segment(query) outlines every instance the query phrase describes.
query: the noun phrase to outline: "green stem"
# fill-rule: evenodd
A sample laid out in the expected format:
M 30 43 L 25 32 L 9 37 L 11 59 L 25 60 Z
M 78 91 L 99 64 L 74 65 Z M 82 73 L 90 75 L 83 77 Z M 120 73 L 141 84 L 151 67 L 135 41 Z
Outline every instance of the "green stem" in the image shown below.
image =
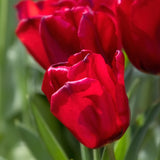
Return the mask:
M 3 85 L 4 80 L 4 76 L 3 74 L 6 61 L 5 60 L 6 53 L 5 52 L 6 37 L 7 21 L 8 17 L 7 19 L 8 13 L 8 0 L 0 0 L 0 117 L 1 119 L 3 115 L 2 112 L 2 107 L 4 104 L 3 99 L 4 101 L 3 91 L 2 91 L 4 86 Z
M 100 160 L 100 154 L 99 149 L 93 149 L 93 160 Z
M 115 160 L 114 149 L 113 144 L 108 144 L 107 147 L 108 152 L 110 159 L 111 160 Z
M 84 145 L 80 144 L 81 152 L 81 159 L 84 160 L 89 160 L 89 158 L 88 147 L 87 149 Z
M 108 144 L 104 149 L 103 154 L 101 160 L 117 160 L 115 158 L 114 151 L 113 144 Z
M 6 32 L 7 26 L 6 28 L 7 24 L 7 17 L 8 13 L 7 15 L 8 11 L 8 0 L 1 0 L 0 3 L 0 33 L 1 37 L 0 44 L 0 51 L 4 51 L 6 38 Z M 0 53 L 3 54 L 3 52 Z

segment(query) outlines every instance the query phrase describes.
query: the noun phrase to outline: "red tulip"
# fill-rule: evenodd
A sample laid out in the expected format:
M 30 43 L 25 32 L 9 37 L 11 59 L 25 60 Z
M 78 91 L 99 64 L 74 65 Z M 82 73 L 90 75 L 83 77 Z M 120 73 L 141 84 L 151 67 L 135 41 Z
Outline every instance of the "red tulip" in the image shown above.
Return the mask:
M 63 64 L 59 64 L 52 66 L 46 71 L 43 82 L 42 89 L 45 94 L 50 102 L 51 106 L 51 111 L 73 134 L 78 140 L 86 146 L 90 148 L 94 148 L 102 146 L 119 138 L 123 135 L 127 128 L 129 124 L 129 118 L 130 120 L 129 111 L 128 100 L 126 94 L 124 84 L 124 58 L 122 53 L 118 51 L 115 55 L 111 66 L 106 64 L 104 60 L 100 54 L 95 54 L 88 50 L 83 50 L 79 53 L 75 54 L 69 58 L 67 62 Z
M 118 9 L 119 22 L 122 34 L 123 45 L 126 52 L 130 60 L 136 67 L 142 71 L 157 74 L 155 73 L 160 73 L 160 1 L 158 0 L 121 0 Z
M 50 60 L 51 64 L 62 61 L 65 61 L 70 55 L 80 51 L 82 49 L 89 49 L 97 53 L 102 54 L 108 64 L 112 60 L 114 53 L 119 46 L 118 41 L 117 31 L 116 24 L 114 17 L 107 12 L 100 11 L 94 12 L 88 7 L 76 7 L 71 9 L 67 9 L 63 11 L 58 12 L 54 15 L 46 17 L 42 20 L 41 27 L 41 34 L 44 46 L 45 46 L 48 56 Z
M 105 5 L 104 1 L 94 1 L 90 4 L 95 4 L 87 6 L 83 2 L 85 1 L 65 0 L 60 1 L 56 0 L 48 0 L 44 1 L 34 2 L 30 0 L 26 0 L 21 2 L 17 6 L 18 14 L 20 21 L 16 32 L 22 43 L 26 46 L 30 53 L 42 67 L 46 69 L 52 64 L 60 62 L 66 61 L 68 57 L 76 52 L 78 52 L 82 49 L 89 49 L 94 51 L 94 52 L 102 54 L 108 64 L 111 60 L 112 61 L 115 50 L 120 48 L 118 37 L 117 26 L 114 13 L 109 0 Z M 93 10 L 90 8 L 92 6 Z

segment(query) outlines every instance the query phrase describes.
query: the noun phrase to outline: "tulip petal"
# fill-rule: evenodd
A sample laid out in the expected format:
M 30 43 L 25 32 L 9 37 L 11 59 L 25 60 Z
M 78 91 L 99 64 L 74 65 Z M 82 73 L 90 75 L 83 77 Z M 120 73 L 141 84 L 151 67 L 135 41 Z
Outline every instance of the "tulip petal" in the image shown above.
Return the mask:
M 42 90 L 46 96 L 49 102 L 50 102 L 52 94 L 55 92 L 55 89 L 51 82 L 50 75 L 49 77 L 49 72 L 46 72 L 44 76 L 43 82 L 42 85 Z
M 155 34 L 156 26 L 157 28 L 159 21 L 160 23 L 160 7 L 156 7 L 159 6 L 160 6 L 160 1 L 158 0 L 154 0 L 152 1 L 148 0 L 144 0 L 138 1 L 136 0 L 136 1 L 132 7 L 131 13 L 133 24 L 141 30 L 142 30 L 146 33 L 152 38 Z
M 83 143 L 87 146 L 90 147 L 95 147 L 97 141 L 95 133 L 90 130 L 89 126 L 85 124 L 81 124 L 81 119 L 79 119 L 81 115 L 82 111 L 87 112 L 87 111 L 88 110 L 84 111 L 87 107 L 91 106 L 94 108 L 91 112 L 90 118 L 93 119 L 92 123 L 94 123 L 95 119 L 94 115 L 96 115 L 96 107 L 94 103 L 88 98 L 86 97 L 89 95 L 93 95 L 97 96 L 102 94 L 102 90 L 100 85 L 97 80 L 86 78 L 85 78 L 78 81 L 68 82 L 59 90 L 52 95 L 51 104 L 51 110 L 54 115 L 65 125 L 66 125 L 75 136 Z M 89 125 L 94 127 L 96 125 L 94 125 Z M 95 131 L 98 132 L 98 131 L 99 130 Z
M 104 57 L 106 62 L 109 63 L 111 62 L 114 54 L 117 48 L 118 48 L 116 30 L 115 25 L 112 19 L 104 12 L 98 12 L 93 15 L 90 13 L 88 13 L 84 14 L 81 20 L 78 32 L 78 34 L 82 48 L 91 50 L 94 52 L 99 53 Z
M 122 39 L 124 48 L 130 60 L 139 70 L 150 73 L 155 74 L 159 73 L 160 71 L 160 44 L 157 36 L 159 36 L 158 31 L 159 33 L 158 28 L 160 28 L 160 11 L 158 6 L 160 5 L 160 1 L 156 0 L 150 1 L 149 0 L 143 1 L 145 0 L 137 1 L 130 1 L 122 0 L 118 8 L 118 14 L 119 22 L 122 34 Z
M 31 0 L 24 0 L 26 1 L 22 1 L 16 5 L 16 8 L 18 12 L 18 16 L 20 20 L 23 19 L 31 18 L 34 17 L 39 16 L 40 11 L 39 10 L 35 3 Z
M 71 60 L 71 57 L 73 61 L 73 58 L 79 60 L 79 62 L 74 61 L 77 63 L 70 67 L 68 74 L 68 79 L 71 80 L 76 80 L 80 79 L 84 77 L 91 77 L 99 80 L 102 85 L 104 85 L 109 92 L 114 92 L 113 87 L 114 89 L 114 84 L 112 79 L 110 76 L 110 74 L 113 74 L 109 65 L 107 64 L 105 64 L 105 62 L 101 55 L 99 54 L 91 54 L 89 50 L 87 53 L 87 50 L 83 50 L 79 53 L 81 54 L 77 54 L 70 57 Z M 110 85 L 107 84 L 109 83 Z M 107 82 L 106 80 L 107 78 Z M 80 59 L 81 58 L 83 59 Z
M 41 66 L 46 69 L 50 66 L 50 62 L 49 61 L 45 50 L 43 46 L 43 44 L 41 38 L 39 34 L 39 26 L 41 17 L 37 18 L 34 18 L 26 20 L 21 21 L 18 26 L 16 32 L 17 36 L 19 37 L 22 42 L 26 47 L 30 53 Z
M 76 30 L 74 26 L 73 26 L 69 23 L 63 20 L 61 17 L 57 16 L 49 16 L 45 18 L 44 17 L 41 23 L 41 33 L 42 39 L 50 61 L 53 64 L 58 62 L 62 62 L 66 61 L 69 56 L 79 50 L 78 40 L 76 34 Z
M 95 10 L 98 10 L 104 7 L 107 7 L 115 9 L 114 6 L 115 8 L 116 2 L 115 0 L 78 0 L 78 4 L 76 5 L 80 5 L 87 6 L 88 5 L 89 6 Z

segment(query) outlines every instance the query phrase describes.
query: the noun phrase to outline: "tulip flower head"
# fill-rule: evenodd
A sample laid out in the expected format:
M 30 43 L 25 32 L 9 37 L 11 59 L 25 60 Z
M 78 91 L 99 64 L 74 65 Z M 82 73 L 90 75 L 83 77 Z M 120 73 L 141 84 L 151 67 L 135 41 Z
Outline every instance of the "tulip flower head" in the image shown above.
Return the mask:
M 67 61 L 68 57 L 73 54 L 82 50 L 80 49 L 88 49 L 94 52 L 102 54 L 106 61 L 112 61 L 115 50 L 122 48 L 119 42 L 118 29 L 113 6 L 108 0 L 106 4 L 105 1 L 69 1 L 65 0 L 59 1 L 47 0 L 35 2 L 31 0 L 26 0 L 20 2 L 16 7 L 18 12 L 18 16 L 20 21 L 16 31 L 16 33 L 19 38 L 26 47 L 29 52 L 42 67 L 46 69 L 51 65 L 56 63 L 63 62 Z
M 67 63 L 55 66 L 52 66 L 46 71 L 43 82 L 42 89 L 49 101 L 51 105 L 51 111 L 73 134 L 78 140 L 86 146 L 90 148 L 96 148 L 102 146 L 115 140 L 119 138 L 123 135 L 127 128 L 129 124 L 129 118 L 130 120 L 128 101 L 125 91 L 124 82 L 124 58 L 122 53 L 118 51 L 115 55 L 114 59 L 111 66 L 105 63 L 103 57 L 99 54 L 95 54 L 88 50 L 82 50 L 81 52 L 70 56 Z
M 122 39 L 124 48 L 130 60 L 133 64 L 135 66 L 140 70 L 148 73 L 152 73 L 155 74 L 160 73 L 160 1 L 158 0 L 121 0 L 121 1 L 118 7 L 118 14 L 120 27 L 122 35 Z

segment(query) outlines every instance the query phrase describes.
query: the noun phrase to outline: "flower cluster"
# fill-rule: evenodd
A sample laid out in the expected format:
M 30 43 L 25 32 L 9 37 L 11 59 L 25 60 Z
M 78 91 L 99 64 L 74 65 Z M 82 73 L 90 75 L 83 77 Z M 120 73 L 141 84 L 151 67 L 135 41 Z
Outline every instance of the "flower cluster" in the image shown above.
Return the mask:
M 119 39 L 116 19 L 113 8 L 113 2 L 108 1 L 107 4 L 104 0 L 102 1 L 84 1 L 86 0 L 78 1 L 71 1 L 65 0 L 59 1 L 49 0 L 34 2 L 31 0 L 26 0 L 21 2 L 17 5 L 18 15 L 20 22 L 16 31 L 17 35 L 29 51 L 30 53 L 41 66 L 46 69 L 51 65 L 60 62 L 66 61 L 69 56 L 83 49 L 89 49 L 94 52 L 102 54 L 107 62 L 112 60 L 116 49 L 120 49 Z
M 49 101 L 51 106 L 51 111 L 73 134 L 80 142 L 90 148 L 94 148 L 99 147 L 115 140 L 121 137 L 128 127 L 130 118 L 128 102 L 125 90 L 124 77 L 124 57 L 120 50 L 124 48 L 131 62 L 140 70 L 150 73 L 160 73 L 160 9 L 155 6 L 160 6 L 159 0 L 92 0 L 44 0 L 35 2 L 31 0 L 23 0 L 17 4 L 18 17 L 20 21 L 17 28 L 16 33 L 19 38 L 26 47 L 30 53 L 35 59 L 46 71 L 42 85 L 42 89 Z

